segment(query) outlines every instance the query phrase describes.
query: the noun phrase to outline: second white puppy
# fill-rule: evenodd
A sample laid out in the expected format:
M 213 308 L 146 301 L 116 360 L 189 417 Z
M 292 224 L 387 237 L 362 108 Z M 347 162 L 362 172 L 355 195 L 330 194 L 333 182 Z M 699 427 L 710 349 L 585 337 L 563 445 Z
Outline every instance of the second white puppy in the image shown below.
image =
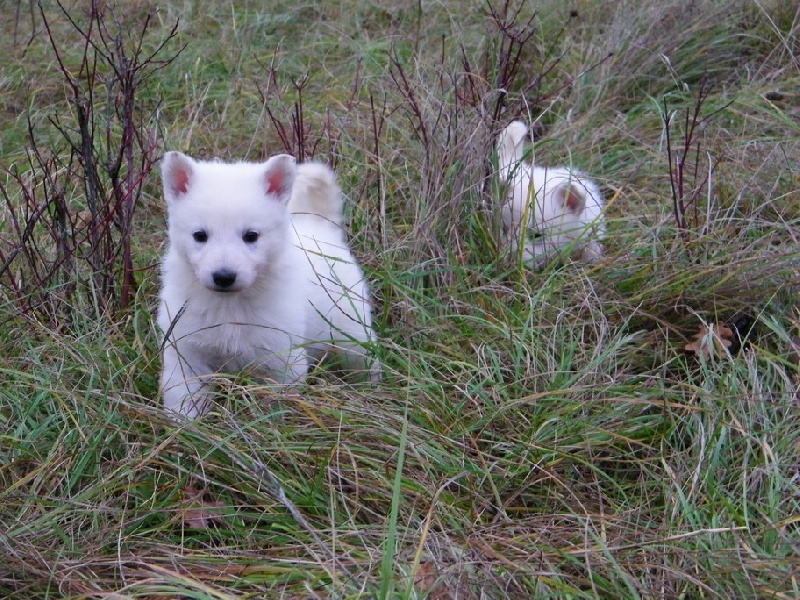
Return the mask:
M 568 245 L 584 259 L 593 259 L 602 255 L 603 249 L 600 241 L 604 237 L 605 229 L 602 215 L 603 197 L 596 184 L 582 173 L 562 167 L 541 167 L 524 160 L 523 148 L 528 132 L 527 124 L 514 120 L 498 137 L 497 145 L 501 178 L 509 184 L 508 195 L 502 206 L 502 224 L 508 245 L 516 251 L 522 243 L 523 260 L 539 269 Z
M 296 166 L 293 156 L 278 155 L 261 164 L 201 162 L 177 152 L 168 152 L 163 159 L 162 174 L 168 211 L 169 247 L 164 259 L 158 323 L 164 335 L 161 387 L 166 409 L 193 418 L 209 409 L 208 379 L 217 371 L 230 372 L 249 368 L 279 384 L 301 384 L 307 376 L 309 357 L 319 358 L 328 353 L 337 354 L 344 369 L 369 372 L 374 380 L 379 376 L 378 364 L 368 358 L 365 343 L 373 340 L 369 294 L 363 275 L 351 254 L 341 228 L 342 197 L 332 171 L 319 163 Z

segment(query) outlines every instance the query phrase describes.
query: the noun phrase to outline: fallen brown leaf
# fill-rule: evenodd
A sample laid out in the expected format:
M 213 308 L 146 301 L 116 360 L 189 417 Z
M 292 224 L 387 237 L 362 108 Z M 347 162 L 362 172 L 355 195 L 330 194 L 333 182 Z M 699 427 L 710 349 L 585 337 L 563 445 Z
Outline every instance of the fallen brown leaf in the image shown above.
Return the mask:
M 204 529 L 209 527 L 212 521 L 220 519 L 219 508 L 224 506 L 224 503 L 220 501 L 210 501 L 206 499 L 207 494 L 206 490 L 189 484 L 184 489 L 184 504 L 188 506 L 183 509 L 182 519 L 185 526 L 189 528 L 200 529 Z
M 729 347 L 733 344 L 731 339 L 734 334 L 733 330 L 725 325 L 717 324 L 710 324 L 707 326 L 701 326 L 697 333 L 692 336 L 695 341 L 686 344 L 684 348 L 686 351 L 692 353 L 705 360 L 707 360 L 713 356 L 718 356 L 727 354 Z
M 429 562 L 424 562 L 419 565 L 417 573 L 414 581 L 416 589 L 427 597 L 432 600 L 449 600 L 454 597 L 443 586 L 439 585 L 439 573 L 435 566 Z

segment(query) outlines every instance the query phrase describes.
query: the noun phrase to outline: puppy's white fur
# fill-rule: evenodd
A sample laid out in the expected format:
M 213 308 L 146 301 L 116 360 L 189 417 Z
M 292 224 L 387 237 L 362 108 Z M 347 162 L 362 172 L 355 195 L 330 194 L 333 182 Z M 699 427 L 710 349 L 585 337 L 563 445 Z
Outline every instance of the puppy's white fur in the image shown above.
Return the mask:
M 317 163 L 306 163 L 298 166 L 294 188 L 289 205 L 293 224 L 299 246 L 304 250 L 307 263 L 306 274 L 309 278 L 306 333 L 307 348 L 312 358 L 319 360 L 329 355 L 335 355 L 341 359 L 346 369 L 362 372 L 368 369 L 371 381 L 377 381 L 380 376 L 379 362 L 367 358 L 363 342 L 373 340 L 371 325 L 371 306 L 367 284 L 349 249 L 342 223 L 343 198 L 333 172 L 327 166 Z
M 363 343 L 373 340 L 368 292 L 362 273 L 352 257 L 341 228 L 342 195 L 329 168 L 319 164 L 296 165 L 293 157 L 279 154 L 262 164 L 201 162 L 177 152 L 167 152 L 162 165 L 164 192 L 168 208 L 169 244 L 163 263 L 158 323 L 164 335 L 161 387 L 166 409 L 194 418 L 209 409 L 208 379 L 217 371 L 230 372 L 250 368 L 279 384 L 300 384 L 306 379 L 310 354 L 317 359 L 328 353 L 338 353 L 345 368 L 369 372 L 374 380 L 379 375 L 378 364 L 369 360 Z
M 603 251 L 601 243 L 605 230 L 602 214 L 603 196 L 595 183 L 581 172 L 563 167 L 540 167 L 525 160 L 523 151 L 529 128 L 523 122 L 513 121 L 498 137 L 497 145 L 501 178 L 509 184 L 508 195 L 502 206 L 502 221 L 507 243 L 514 250 L 518 250 L 521 242 L 524 261 L 539 268 L 567 246 L 580 253 L 583 259 L 592 259 L 601 256 Z

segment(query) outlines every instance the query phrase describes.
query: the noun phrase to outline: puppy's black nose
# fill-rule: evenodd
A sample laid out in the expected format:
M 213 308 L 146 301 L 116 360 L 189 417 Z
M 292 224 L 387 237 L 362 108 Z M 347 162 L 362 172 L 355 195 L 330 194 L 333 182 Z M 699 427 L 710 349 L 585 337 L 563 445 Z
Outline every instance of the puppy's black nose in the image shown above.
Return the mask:
M 217 287 L 221 289 L 225 289 L 231 287 L 235 283 L 236 279 L 236 272 L 226 269 L 225 269 L 214 272 L 212 275 L 214 283 Z

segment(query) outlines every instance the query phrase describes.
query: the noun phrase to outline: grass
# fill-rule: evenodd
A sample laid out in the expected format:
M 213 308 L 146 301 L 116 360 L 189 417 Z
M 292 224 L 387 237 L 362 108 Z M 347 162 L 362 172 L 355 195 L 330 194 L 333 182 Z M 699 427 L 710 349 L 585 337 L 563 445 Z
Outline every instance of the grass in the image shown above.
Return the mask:
M 300 393 L 281 395 L 244 377 L 222 379 L 219 408 L 202 419 L 178 426 L 160 409 L 158 341 L 153 316 L 165 226 L 158 173 L 149 173 L 132 220 L 136 295 L 126 307 L 105 303 L 80 260 L 68 278 L 33 286 L 34 263 L 14 263 L 0 278 L 0 587 L 0 597 L 27 599 L 333 597 L 356 598 L 791 598 L 800 594 L 800 414 L 797 359 L 789 352 L 800 325 L 797 307 L 800 137 L 800 26 L 795 6 L 777 1 L 498 2 L 371 2 L 311 3 L 190 0 L 155 5 L 143 0 L 109 7 L 125 32 L 137 32 L 151 15 L 142 47 L 152 52 L 178 26 L 158 57 L 170 61 L 139 84 L 137 118 L 156 136 L 158 152 L 174 148 L 198 156 L 259 160 L 285 150 L 333 162 L 345 191 L 350 239 L 372 282 L 385 378 L 378 385 L 345 384 L 321 372 Z M 536 122 L 538 162 L 580 166 L 599 181 L 609 202 L 608 255 L 594 265 L 565 264 L 533 273 L 497 252 L 498 228 L 490 155 L 494 136 L 514 117 Z M 64 157 L 70 152 L 51 120 L 71 125 L 75 112 L 38 12 L 19 2 L 8 4 L 0 47 L 11 59 L 0 70 L 0 163 L 4 168 L 0 237 L 1 265 L 17 242 L 10 216 L 24 201 L 19 182 L 38 181 L 28 122 L 44 155 Z M 700 360 L 683 349 L 701 325 L 731 322 L 743 314 L 755 323 L 744 351 Z M 82 39 L 54 4 L 45 2 L 44 12 L 63 56 L 76 74 Z M 676 221 L 672 182 L 684 145 L 685 224 Z M 81 181 L 69 178 L 64 201 L 70 216 L 87 206 Z M 56 253 L 42 229 L 34 229 L 42 262 Z M 108 115 L 106 96 L 97 94 L 94 114 Z M 690 137 L 686 117 L 697 111 L 701 122 Z M 87 12 L 68 7 L 77 24 L 87 23 Z M 291 126 L 301 102 L 303 133 Z

